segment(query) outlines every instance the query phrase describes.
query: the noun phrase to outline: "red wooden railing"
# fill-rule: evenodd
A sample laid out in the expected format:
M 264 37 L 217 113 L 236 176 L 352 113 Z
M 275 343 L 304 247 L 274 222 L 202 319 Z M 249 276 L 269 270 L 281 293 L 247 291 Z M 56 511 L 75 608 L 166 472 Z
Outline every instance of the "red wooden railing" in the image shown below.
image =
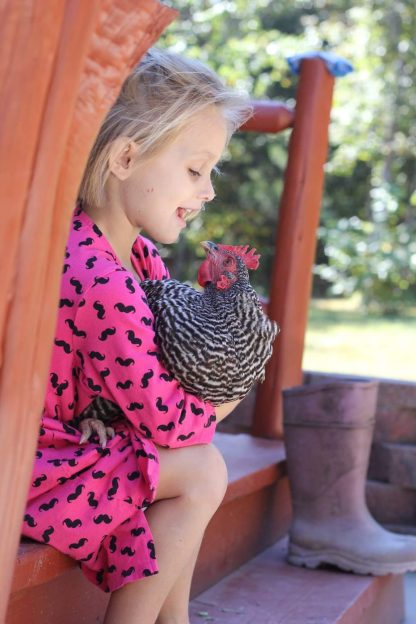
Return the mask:
M 265 437 L 282 437 L 282 389 L 302 383 L 302 359 L 312 281 L 312 271 L 316 246 L 316 234 L 318 226 L 324 179 L 324 165 L 327 157 L 328 135 L 334 78 L 327 70 L 324 62 L 319 59 L 302 60 L 295 112 L 281 104 L 266 102 L 254 103 L 254 115 L 243 128 L 250 131 L 267 132 L 278 132 L 293 125 L 288 152 L 288 159 L 279 211 L 268 314 L 280 324 L 281 332 L 277 340 L 273 355 L 267 367 L 265 382 L 258 387 L 253 429 L 253 435 Z

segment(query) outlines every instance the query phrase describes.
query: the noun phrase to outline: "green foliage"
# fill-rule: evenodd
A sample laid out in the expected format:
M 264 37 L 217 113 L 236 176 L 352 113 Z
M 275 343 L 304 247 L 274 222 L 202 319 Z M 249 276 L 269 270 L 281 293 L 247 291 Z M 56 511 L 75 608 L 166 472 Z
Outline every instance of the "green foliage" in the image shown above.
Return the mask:
M 284 57 L 298 52 L 316 49 L 329 49 L 349 59 L 355 67 L 355 72 L 337 80 L 330 133 L 330 149 L 326 170 L 326 182 L 318 247 L 315 288 L 340 295 L 361 291 L 366 306 L 385 314 L 399 310 L 406 301 L 416 301 L 416 149 L 416 126 L 413 119 L 416 106 L 416 48 L 413 43 L 416 26 L 416 13 L 412 0 L 370 0 L 366 3 L 344 0 L 285 0 L 276 4 L 265 0 L 177 0 L 174 4 L 181 14 L 161 39 L 162 45 L 208 62 L 230 85 L 247 90 L 254 99 L 274 98 L 294 104 L 297 80 L 289 71 Z M 236 134 L 221 165 L 222 173 L 216 181 L 217 199 L 208 207 L 203 219 L 193 223 L 178 246 L 163 250 L 175 274 L 183 279 L 194 279 L 197 269 L 198 241 L 211 238 L 234 244 L 253 244 L 262 254 L 262 270 L 254 274 L 254 286 L 267 293 L 271 267 L 278 206 L 286 157 L 288 135 L 276 136 Z

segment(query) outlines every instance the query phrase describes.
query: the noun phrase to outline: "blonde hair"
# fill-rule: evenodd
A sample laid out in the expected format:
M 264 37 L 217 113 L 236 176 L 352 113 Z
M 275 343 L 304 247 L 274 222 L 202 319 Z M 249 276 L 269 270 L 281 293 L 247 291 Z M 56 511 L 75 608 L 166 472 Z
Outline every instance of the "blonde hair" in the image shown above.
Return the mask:
M 79 201 L 85 205 L 100 206 L 104 188 L 109 175 L 109 158 L 112 142 L 119 137 L 126 137 L 140 145 L 140 158 L 144 159 L 153 156 L 157 151 L 175 138 L 191 117 L 206 107 L 214 105 L 220 107 L 228 128 L 228 140 L 237 128 L 252 115 L 252 109 L 246 96 L 234 90 L 227 88 L 213 71 L 198 61 L 159 49 L 150 49 L 124 82 L 120 94 L 104 120 L 89 156 L 79 191 Z

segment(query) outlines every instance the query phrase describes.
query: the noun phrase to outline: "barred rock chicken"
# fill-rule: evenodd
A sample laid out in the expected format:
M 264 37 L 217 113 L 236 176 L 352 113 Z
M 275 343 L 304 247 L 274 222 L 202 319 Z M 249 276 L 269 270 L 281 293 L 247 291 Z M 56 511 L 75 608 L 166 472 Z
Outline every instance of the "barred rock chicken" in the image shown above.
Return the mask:
M 217 405 L 243 398 L 255 383 L 264 379 L 265 364 L 271 356 L 273 342 L 279 330 L 278 326 L 263 313 L 259 300 L 249 281 L 248 269 L 257 269 L 260 256 L 246 246 L 229 246 L 207 242 L 202 242 L 207 255 L 198 272 L 198 283 L 205 289 L 201 292 L 176 280 L 145 280 L 140 283 L 155 318 L 157 340 L 165 366 L 181 384 L 185 390 Z M 108 421 L 105 417 L 105 400 L 90 405 L 82 416 L 97 417 L 108 425 Z M 85 429 L 83 440 L 87 439 L 89 430 Z M 100 440 L 105 436 L 101 430 Z

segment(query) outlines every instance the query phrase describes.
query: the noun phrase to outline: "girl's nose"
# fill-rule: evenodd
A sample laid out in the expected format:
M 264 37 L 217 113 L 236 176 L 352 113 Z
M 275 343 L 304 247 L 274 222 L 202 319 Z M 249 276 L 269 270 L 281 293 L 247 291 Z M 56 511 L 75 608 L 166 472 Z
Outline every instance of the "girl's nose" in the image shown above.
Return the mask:
M 215 198 L 215 193 L 211 180 L 210 181 L 209 179 L 208 184 L 204 185 L 202 189 L 198 192 L 198 199 L 200 199 L 204 201 L 211 201 Z

